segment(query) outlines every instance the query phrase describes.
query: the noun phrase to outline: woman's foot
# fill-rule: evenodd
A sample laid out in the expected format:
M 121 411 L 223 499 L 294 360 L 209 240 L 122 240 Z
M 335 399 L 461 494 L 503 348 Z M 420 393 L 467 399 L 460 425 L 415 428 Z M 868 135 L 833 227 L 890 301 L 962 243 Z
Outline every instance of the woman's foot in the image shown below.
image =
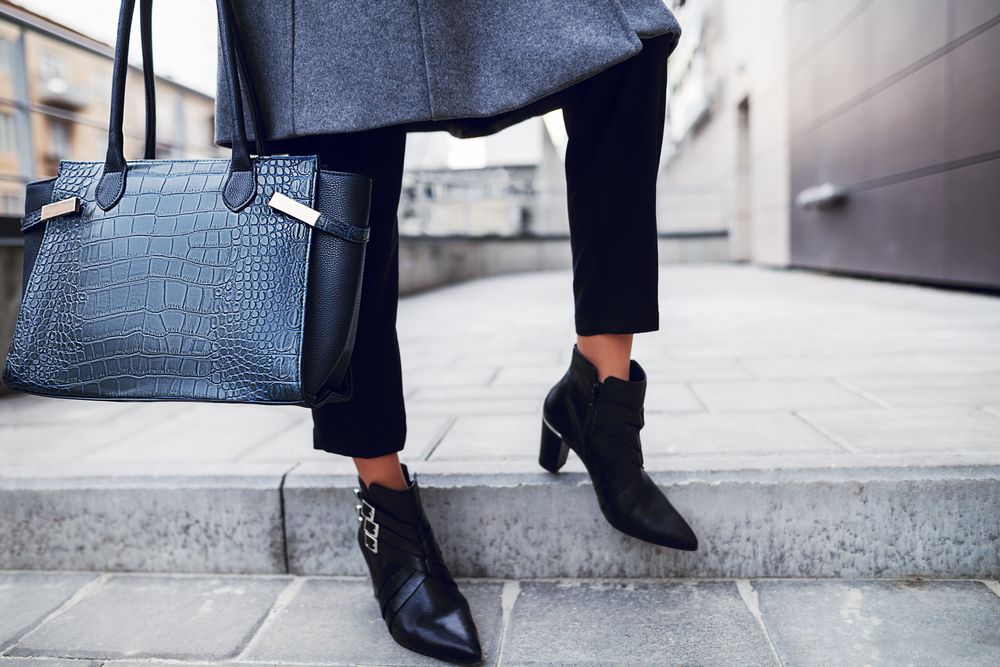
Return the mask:
M 408 471 L 402 466 L 406 489 L 394 490 L 374 482 L 366 486 L 359 476 L 359 488 L 355 491 L 361 504 L 357 506 L 359 521 L 358 540 L 371 574 L 372 582 L 382 615 L 392 637 L 405 648 L 438 659 L 461 663 L 479 663 L 482 658 L 480 643 L 467 601 L 463 597 L 444 563 L 422 508 L 416 483 L 410 481 Z
M 636 362 L 631 361 L 628 381 L 609 375 L 600 383 L 597 369 L 574 347 L 571 365 L 565 376 L 552 388 L 544 402 L 540 465 L 554 473 L 564 464 L 569 449 L 573 449 L 584 462 L 592 479 L 602 512 L 612 526 L 629 535 L 654 544 L 689 551 L 697 550 L 697 538 L 686 522 L 644 471 L 639 432 L 643 425 L 643 404 L 646 385 L 646 374 Z

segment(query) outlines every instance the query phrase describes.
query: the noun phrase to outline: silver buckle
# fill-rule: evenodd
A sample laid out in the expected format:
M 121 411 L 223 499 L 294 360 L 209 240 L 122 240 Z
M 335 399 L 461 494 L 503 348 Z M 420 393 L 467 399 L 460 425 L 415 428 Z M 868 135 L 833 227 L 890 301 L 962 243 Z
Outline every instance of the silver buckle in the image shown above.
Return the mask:
M 375 510 L 373 506 L 363 499 L 361 504 L 356 506 L 356 510 L 358 514 L 358 519 L 362 526 L 364 546 L 374 553 L 378 554 L 378 538 L 380 527 L 375 521 Z

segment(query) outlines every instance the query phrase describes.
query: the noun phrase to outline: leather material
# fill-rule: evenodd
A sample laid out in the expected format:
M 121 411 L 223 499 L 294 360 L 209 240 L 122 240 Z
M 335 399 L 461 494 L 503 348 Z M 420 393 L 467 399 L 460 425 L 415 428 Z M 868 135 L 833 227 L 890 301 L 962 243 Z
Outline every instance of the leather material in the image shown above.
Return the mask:
M 309 288 L 306 304 L 306 323 L 302 372 L 303 390 L 308 401 L 318 406 L 332 399 L 348 400 L 352 393 L 348 374 L 359 312 L 371 193 L 371 180 L 362 176 L 337 172 L 318 171 L 316 183 L 316 200 L 321 219 L 336 220 L 339 225 L 363 234 L 363 239 L 349 231 L 345 236 L 329 233 L 329 227 L 313 232 L 309 274 Z M 337 318 L 331 318 L 329 313 L 342 311 L 343 305 L 350 303 L 352 310 Z
M 144 160 L 152 160 L 156 158 L 156 115 L 155 92 L 155 77 L 153 59 L 151 18 L 152 12 L 152 0 L 140 0 L 140 28 L 145 100 L 145 133 Z
M 328 234 L 352 243 L 366 243 L 370 235 L 370 230 L 366 227 L 357 227 L 321 214 L 315 222 L 313 226 Z
M 26 241 L 22 304 L 2 379 L 12 389 L 49 396 L 128 400 L 192 400 L 293 404 L 314 407 L 352 397 L 350 362 L 357 326 L 371 189 L 370 179 L 355 174 L 319 173 L 317 157 L 249 158 L 242 115 L 234 112 L 234 130 L 243 140 L 235 142 L 232 160 L 144 161 L 127 164 L 121 154 L 121 122 L 128 37 L 135 0 L 123 0 L 119 21 L 108 157 L 104 163 L 61 162 L 58 178 L 29 184 L 22 227 Z M 267 206 L 276 191 L 321 212 L 321 223 L 316 230 Z M 235 86 L 237 34 L 227 18 L 228 0 L 217 0 L 222 45 L 231 85 Z M 83 201 L 83 211 L 41 221 L 42 205 L 75 196 Z M 140 0 L 147 84 L 151 76 L 150 0 Z M 155 112 L 147 115 L 147 152 L 155 131 Z
M 239 77 L 241 70 L 246 71 L 245 64 L 239 62 L 237 43 L 239 41 L 228 0 L 216 0 L 222 68 L 231 102 L 232 143 L 230 176 L 225 185 L 223 203 L 234 212 L 240 211 L 254 199 L 256 183 L 253 162 L 249 152 Z M 120 12 L 113 71 L 108 151 L 96 198 L 98 204 L 105 212 L 115 206 L 124 192 L 128 172 L 123 150 L 124 143 L 123 132 L 124 104 L 128 64 L 129 38 L 136 0 L 123 0 Z M 151 36 L 151 12 L 152 0 L 141 0 L 140 23 L 146 103 L 146 126 L 145 155 L 149 160 L 155 152 L 155 99 Z M 251 119 L 259 122 L 259 113 L 254 113 Z M 257 102 L 252 98 L 250 107 L 256 109 Z
M 310 239 L 317 231 L 268 207 L 265 202 L 276 189 L 308 206 L 315 205 L 316 158 L 260 158 L 257 163 L 259 197 L 241 213 L 232 213 L 221 204 L 222 188 L 229 171 L 228 160 L 146 161 L 131 164 L 126 192 L 118 206 L 106 212 L 93 204 L 102 164 L 62 162 L 50 200 L 79 196 L 85 203 L 82 215 L 49 219 L 26 289 L 3 379 L 12 389 L 54 396 L 112 399 L 195 399 L 216 401 L 311 404 L 302 390 L 300 365 L 313 364 L 302 343 L 309 335 L 303 308 L 310 290 L 338 295 L 309 323 L 317 330 L 353 331 L 360 294 L 360 271 L 364 246 L 337 239 L 311 254 L 326 266 L 352 251 L 351 274 L 314 275 L 309 271 Z M 336 355 L 349 357 L 354 338 L 343 335 Z M 354 197 L 369 197 L 369 189 L 361 187 Z
M 40 210 L 43 206 L 52 202 L 52 193 L 57 179 L 52 178 L 31 183 L 26 186 L 25 199 L 25 209 L 26 217 L 33 216 L 37 219 L 40 215 Z M 22 231 L 25 235 L 24 256 L 22 284 L 22 295 L 26 291 L 29 278 L 35 263 L 44 233 L 45 225 L 27 227 L 22 223 Z
M 95 199 L 102 210 L 107 211 L 113 208 L 121 199 L 125 190 L 125 174 L 126 168 L 123 167 L 121 171 L 107 171 L 107 166 L 105 166 L 105 171 L 103 172 L 95 192 Z
M 468 603 L 459 590 L 443 560 L 426 517 L 423 512 L 416 483 L 411 481 L 408 490 L 396 491 L 374 484 L 369 488 L 359 479 L 359 499 L 375 510 L 371 515 L 365 508 L 359 524 L 358 540 L 371 574 L 373 586 L 385 622 L 393 639 L 406 648 L 439 659 L 462 663 L 479 663 L 482 658 L 481 646 Z M 408 483 L 409 474 L 403 465 Z M 370 537 L 377 529 L 377 538 Z
M 225 204 L 231 211 L 236 212 L 240 211 L 248 205 L 254 198 L 256 194 L 256 179 L 253 169 L 249 171 L 230 171 L 223 188 L 223 200 Z
M 644 470 L 639 432 L 643 425 L 643 406 L 647 377 L 637 362 L 631 361 L 629 382 L 609 376 L 604 383 L 598 383 L 596 368 L 574 347 L 570 369 L 552 389 L 544 401 L 541 465 L 554 473 L 565 463 L 567 448 L 572 449 L 584 462 L 593 482 L 602 513 L 612 526 L 628 535 L 658 545 L 688 551 L 697 550 L 697 538 L 690 527 Z
M 56 181 L 55 177 L 44 180 L 38 181 L 27 184 L 25 191 L 25 214 L 39 213 L 42 207 L 52 202 L 52 195 Z

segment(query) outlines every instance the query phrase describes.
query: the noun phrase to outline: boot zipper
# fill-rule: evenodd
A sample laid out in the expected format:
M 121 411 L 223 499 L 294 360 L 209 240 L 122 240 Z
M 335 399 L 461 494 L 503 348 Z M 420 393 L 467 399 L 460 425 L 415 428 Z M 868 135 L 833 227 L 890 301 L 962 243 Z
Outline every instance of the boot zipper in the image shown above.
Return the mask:
M 595 407 L 597 399 L 602 389 L 602 383 L 596 382 L 592 385 L 590 402 L 588 407 L 583 432 L 583 442 L 581 446 L 584 450 L 588 450 L 587 444 L 591 437 L 596 414 Z

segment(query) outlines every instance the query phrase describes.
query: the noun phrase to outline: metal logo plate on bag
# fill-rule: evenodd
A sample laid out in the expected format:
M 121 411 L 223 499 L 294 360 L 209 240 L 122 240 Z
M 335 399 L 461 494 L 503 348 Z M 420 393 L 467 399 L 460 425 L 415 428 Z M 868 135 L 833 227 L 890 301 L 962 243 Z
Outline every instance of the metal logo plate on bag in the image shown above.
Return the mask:
M 42 206 L 41 211 L 40 220 L 43 221 L 56 217 L 69 214 L 75 214 L 80 212 L 82 207 L 81 201 L 79 197 L 73 197 Z
M 276 191 L 268 203 L 270 207 L 285 214 L 309 225 L 314 226 L 321 213 L 286 196 Z

